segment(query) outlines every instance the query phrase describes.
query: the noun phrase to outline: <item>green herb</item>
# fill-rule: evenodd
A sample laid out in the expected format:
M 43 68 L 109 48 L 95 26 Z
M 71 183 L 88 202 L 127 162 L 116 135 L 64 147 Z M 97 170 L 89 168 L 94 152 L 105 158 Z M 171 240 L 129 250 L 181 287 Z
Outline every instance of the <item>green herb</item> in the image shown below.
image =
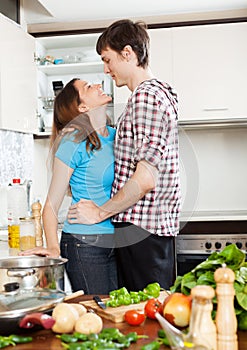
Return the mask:
M 147 344 L 141 347 L 141 350 L 158 350 L 160 347 L 160 343 L 158 341 L 154 341 L 152 342 Z
M 21 336 L 13 334 L 9 336 L 0 336 L 0 348 L 3 348 L 11 345 L 14 346 L 17 344 L 27 343 L 32 341 L 32 337 L 26 336 Z
M 64 348 L 70 350 L 94 350 L 121 349 L 128 348 L 132 343 L 137 342 L 138 339 L 143 338 L 149 338 L 145 335 L 139 335 L 135 332 L 131 332 L 125 335 L 118 330 L 120 329 L 114 328 L 105 328 L 98 334 L 92 333 L 88 335 L 85 335 L 75 331 L 72 335 L 65 333 L 57 336 L 61 341 Z
M 165 332 L 163 329 L 159 329 L 158 332 L 158 338 L 156 340 L 163 344 L 163 345 L 170 346 L 170 344 Z
M 181 292 L 187 295 L 189 295 L 192 288 L 197 285 L 207 284 L 216 289 L 216 284 L 214 278 L 214 274 L 215 270 L 225 264 L 234 271 L 235 275 L 234 287 L 235 291 L 235 298 L 234 303 L 235 311 L 238 321 L 238 329 L 247 330 L 247 263 L 245 262 L 246 256 L 244 252 L 237 248 L 235 244 L 227 245 L 221 252 L 214 252 L 204 261 L 199 264 L 191 271 L 183 275 L 177 277 L 174 284 L 170 289 L 172 293 L 177 292 Z M 216 298 L 214 298 L 214 309 L 212 313 L 213 318 L 215 317 L 217 302 Z

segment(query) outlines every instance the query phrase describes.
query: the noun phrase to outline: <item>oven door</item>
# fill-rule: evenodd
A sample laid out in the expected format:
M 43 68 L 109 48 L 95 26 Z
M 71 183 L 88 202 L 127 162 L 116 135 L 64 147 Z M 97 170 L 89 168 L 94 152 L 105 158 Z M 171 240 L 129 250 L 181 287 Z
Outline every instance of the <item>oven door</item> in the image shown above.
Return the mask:
M 205 254 L 201 253 L 203 254 L 177 254 L 177 276 L 182 276 L 186 273 L 189 272 L 199 264 L 204 261 L 208 258 L 209 254 Z

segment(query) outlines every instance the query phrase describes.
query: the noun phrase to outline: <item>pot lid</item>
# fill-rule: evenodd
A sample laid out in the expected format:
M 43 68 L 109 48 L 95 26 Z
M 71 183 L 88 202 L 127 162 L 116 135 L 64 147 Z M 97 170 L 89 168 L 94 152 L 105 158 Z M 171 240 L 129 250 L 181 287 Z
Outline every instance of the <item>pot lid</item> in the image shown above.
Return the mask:
M 28 268 L 57 266 L 66 263 L 68 260 L 64 258 L 52 258 L 48 257 L 32 256 L 17 256 L 13 257 L 0 259 L 0 269 L 11 268 Z
M 22 290 L 18 293 L 13 294 L 11 293 L 0 293 L 0 303 L 1 307 L 0 318 L 13 318 L 23 316 L 28 313 L 33 312 L 41 312 L 51 310 L 57 303 L 62 302 L 66 294 L 65 292 L 58 290 L 42 289 L 44 290 L 36 290 L 32 291 Z

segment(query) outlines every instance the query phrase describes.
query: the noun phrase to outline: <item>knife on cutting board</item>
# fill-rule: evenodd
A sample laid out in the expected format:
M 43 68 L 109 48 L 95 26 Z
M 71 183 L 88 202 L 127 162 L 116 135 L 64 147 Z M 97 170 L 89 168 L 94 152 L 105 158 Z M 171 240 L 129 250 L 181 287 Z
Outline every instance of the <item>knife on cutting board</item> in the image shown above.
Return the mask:
M 93 299 L 97 304 L 100 308 L 105 309 L 106 309 L 106 305 L 99 296 L 95 295 L 97 296 L 93 296 Z

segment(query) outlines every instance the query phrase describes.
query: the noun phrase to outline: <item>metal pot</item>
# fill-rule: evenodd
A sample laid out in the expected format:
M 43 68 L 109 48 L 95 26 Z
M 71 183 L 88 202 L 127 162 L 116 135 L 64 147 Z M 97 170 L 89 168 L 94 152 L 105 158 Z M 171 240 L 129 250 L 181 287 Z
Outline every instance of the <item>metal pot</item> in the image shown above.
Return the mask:
M 68 259 L 32 256 L 28 256 L 22 257 L 17 256 L 3 259 L 0 259 L 0 292 L 6 292 L 6 287 L 9 287 L 9 284 L 17 284 L 15 289 L 26 290 L 30 290 L 36 288 L 46 288 L 54 290 L 64 290 L 64 265 Z

